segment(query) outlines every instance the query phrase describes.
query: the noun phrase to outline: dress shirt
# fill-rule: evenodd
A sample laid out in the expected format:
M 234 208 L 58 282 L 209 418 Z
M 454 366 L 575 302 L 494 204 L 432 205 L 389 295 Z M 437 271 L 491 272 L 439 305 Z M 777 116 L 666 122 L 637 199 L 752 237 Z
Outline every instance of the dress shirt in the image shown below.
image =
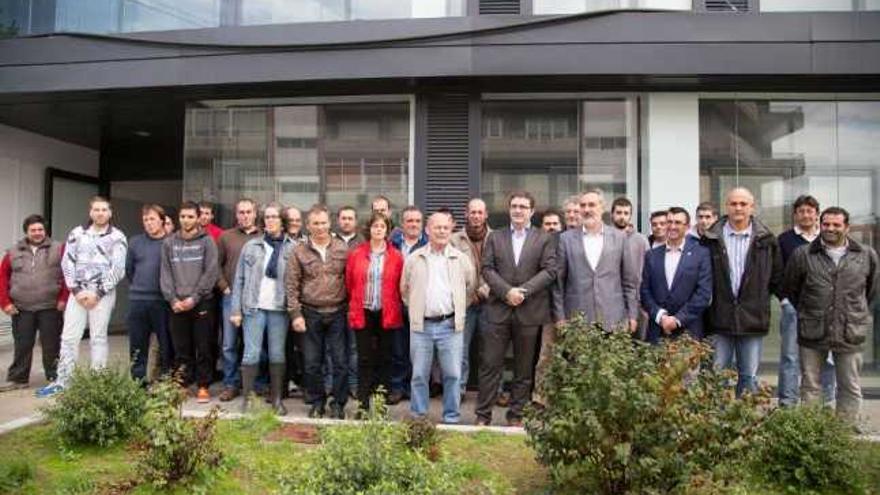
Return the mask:
M 604 245 L 604 224 L 597 233 L 591 233 L 584 226 L 582 240 L 587 261 L 590 267 L 595 271 L 598 265 Z
M 668 290 L 671 290 L 674 277 L 681 259 L 684 242 L 677 246 L 672 246 L 667 243 L 665 248 L 664 267 Z
M 813 232 L 808 232 L 804 231 L 796 225 L 792 228 L 795 234 L 801 237 L 809 243 L 813 242 L 819 235 L 819 230 L 818 226 L 814 228 Z
M 437 252 L 429 246 L 427 255 L 428 275 L 428 279 L 426 287 L 425 308 L 424 317 L 437 317 L 454 313 L 453 295 L 449 273 L 449 263 L 447 257 L 449 246 L 446 246 L 443 251 Z
M 518 231 L 511 223 L 510 227 L 512 232 L 512 244 L 514 255 L 514 260 L 516 265 L 518 265 L 522 249 L 528 234 L 529 226 L 527 225 Z
M 731 287 L 734 295 L 737 296 L 739 290 L 752 237 L 753 226 L 750 222 L 748 227 L 742 231 L 735 231 L 728 220 L 723 227 L 723 237 L 727 252 L 730 269 L 730 275 Z

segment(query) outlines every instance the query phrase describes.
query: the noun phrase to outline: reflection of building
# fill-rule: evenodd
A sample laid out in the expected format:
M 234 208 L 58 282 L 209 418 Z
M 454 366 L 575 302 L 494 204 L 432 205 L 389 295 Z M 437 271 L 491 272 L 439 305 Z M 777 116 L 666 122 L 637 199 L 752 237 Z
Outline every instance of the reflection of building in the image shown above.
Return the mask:
M 56 34 L 0 40 L 0 145 L 1 201 L 10 218 L 0 218 L 0 231 L 10 243 L 23 213 L 42 209 L 42 174 L 45 167 L 66 168 L 95 177 L 125 208 L 119 219 L 129 230 L 137 229 L 137 204 L 154 196 L 215 199 L 225 207 L 220 221 L 233 222 L 229 206 L 241 194 L 307 206 L 316 200 L 368 210 L 370 197 L 384 192 L 398 208 L 412 202 L 428 209 L 451 205 L 459 214 L 469 196 L 482 195 L 489 201 L 495 223 L 503 222 L 506 192 L 521 186 L 534 192 L 541 210 L 590 185 L 633 199 L 641 226 L 646 226 L 646 212 L 679 203 L 691 209 L 701 200 L 720 201 L 725 188 L 742 183 L 756 192 L 763 215 L 777 231 L 790 223 L 788 205 L 800 192 L 814 192 L 823 204 L 841 204 L 853 211 L 854 231 L 873 243 L 880 193 L 880 75 L 880 12 L 777 12 L 786 6 L 772 0 L 710 1 L 400 0 L 105 0 L 93 2 L 17 0 L 0 4 L 0 26 L 16 25 L 19 34 Z M 656 7 L 659 3 L 670 11 L 584 12 L 598 7 Z M 713 12 L 727 5 L 750 12 Z

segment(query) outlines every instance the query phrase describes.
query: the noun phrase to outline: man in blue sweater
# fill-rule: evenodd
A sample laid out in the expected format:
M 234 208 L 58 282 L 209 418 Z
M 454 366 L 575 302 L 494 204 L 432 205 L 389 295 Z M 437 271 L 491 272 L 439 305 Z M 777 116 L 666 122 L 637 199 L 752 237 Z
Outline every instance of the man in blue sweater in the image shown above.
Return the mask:
M 777 390 L 780 405 L 784 407 L 797 405 L 800 394 L 800 376 L 799 347 L 797 341 L 797 311 L 788 299 L 784 298 L 781 302 L 780 339 L 780 359 Z M 820 207 L 817 199 L 809 195 L 800 195 L 793 204 L 793 228 L 782 233 L 778 239 L 783 262 L 786 267 L 796 249 L 813 241 L 819 236 L 819 215 Z M 836 380 L 833 362 L 826 360 L 821 368 L 821 381 L 826 402 L 834 401 Z
M 148 353 L 151 332 L 155 333 L 159 344 L 159 368 L 162 375 L 172 370 L 173 350 L 169 327 L 170 309 L 162 295 L 160 287 L 160 276 L 162 244 L 166 234 L 164 228 L 165 213 L 163 208 L 156 204 L 147 204 L 142 207 L 142 218 L 144 233 L 130 237 L 126 268 L 126 275 L 130 283 L 129 292 L 129 308 L 127 319 L 131 365 L 131 374 L 134 379 L 144 381 L 146 376 Z

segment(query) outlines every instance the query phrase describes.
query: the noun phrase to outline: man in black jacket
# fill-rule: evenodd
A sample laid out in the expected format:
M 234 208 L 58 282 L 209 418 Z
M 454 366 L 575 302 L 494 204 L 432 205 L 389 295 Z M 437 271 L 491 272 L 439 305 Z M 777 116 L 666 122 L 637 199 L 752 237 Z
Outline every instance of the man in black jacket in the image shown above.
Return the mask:
M 736 391 L 738 397 L 745 390 L 753 391 L 757 390 L 757 372 L 760 361 L 763 337 L 768 333 L 770 318 L 770 294 L 780 297 L 783 274 L 783 264 L 777 239 L 754 214 L 754 197 L 748 189 L 737 187 L 728 192 L 726 200 L 727 214 L 705 233 L 703 242 L 709 247 L 712 259 L 713 281 L 713 298 L 709 311 L 710 331 L 716 334 L 715 347 L 715 365 L 721 367 L 731 367 L 736 360 L 738 376 Z
M 798 312 L 798 336 L 802 374 L 801 397 L 804 402 L 817 402 L 820 395 L 820 369 L 829 352 L 833 354 L 838 385 L 836 401 L 836 409 L 839 416 L 855 424 L 862 400 L 859 376 L 867 334 L 873 326 L 873 315 L 871 307 L 878 285 L 878 255 L 871 247 L 861 244 L 849 237 L 849 213 L 840 207 L 831 207 L 823 211 L 820 220 L 821 231 L 820 238 L 796 250 L 792 256 L 785 274 L 784 292 Z

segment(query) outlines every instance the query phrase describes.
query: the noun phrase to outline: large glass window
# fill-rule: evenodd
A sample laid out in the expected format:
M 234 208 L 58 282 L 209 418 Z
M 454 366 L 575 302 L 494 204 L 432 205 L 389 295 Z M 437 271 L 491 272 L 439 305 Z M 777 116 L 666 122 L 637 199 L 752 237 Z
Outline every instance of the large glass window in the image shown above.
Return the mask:
M 482 196 L 487 202 L 493 224 L 502 225 L 507 219 L 506 196 L 511 190 L 522 189 L 530 191 L 536 198 L 538 211 L 552 207 L 558 209 L 566 198 L 588 187 L 601 187 L 609 198 L 628 194 L 635 203 L 637 159 L 637 131 L 636 104 L 634 99 L 599 100 L 489 101 L 483 102 L 482 121 Z
M 822 207 L 839 205 L 851 212 L 851 236 L 876 248 L 880 247 L 880 201 L 880 101 L 802 101 L 754 99 L 750 100 L 701 100 L 700 105 L 700 146 L 701 200 L 722 204 L 724 192 L 737 185 L 748 187 L 755 194 L 760 217 L 777 234 L 792 227 L 792 202 L 800 194 L 811 194 L 818 199 Z M 777 332 L 771 331 L 771 343 L 765 346 L 765 359 L 773 361 L 778 354 Z M 873 360 L 874 348 L 865 355 L 868 360 Z
M 760 10 L 763 12 L 780 12 L 815 11 L 819 12 L 824 11 L 857 11 L 880 10 L 880 0 L 760 0 Z
M 465 0 L 304 0 L 296 2 L 285 0 L 241 0 L 242 25 L 278 23 L 336 21 L 351 20 L 444 17 L 460 16 L 464 15 Z
M 184 198 L 210 198 L 224 206 L 224 221 L 232 223 L 230 207 L 239 196 L 251 197 L 260 202 L 275 200 L 305 209 L 318 201 L 336 207 L 349 204 L 364 213 L 370 210 L 370 199 L 377 194 L 385 194 L 398 206 L 409 202 L 409 175 L 410 111 L 408 102 L 388 103 L 358 103 L 245 107 L 193 107 L 187 110 L 184 182 Z
M 603 10 L 638 9 L 649 8 L 653 9 L 676 10 L 688 11 L 692 9 L 692 0 L 533 0 L 533 12 L 539 15 L 548 14 L 570 14 Z

